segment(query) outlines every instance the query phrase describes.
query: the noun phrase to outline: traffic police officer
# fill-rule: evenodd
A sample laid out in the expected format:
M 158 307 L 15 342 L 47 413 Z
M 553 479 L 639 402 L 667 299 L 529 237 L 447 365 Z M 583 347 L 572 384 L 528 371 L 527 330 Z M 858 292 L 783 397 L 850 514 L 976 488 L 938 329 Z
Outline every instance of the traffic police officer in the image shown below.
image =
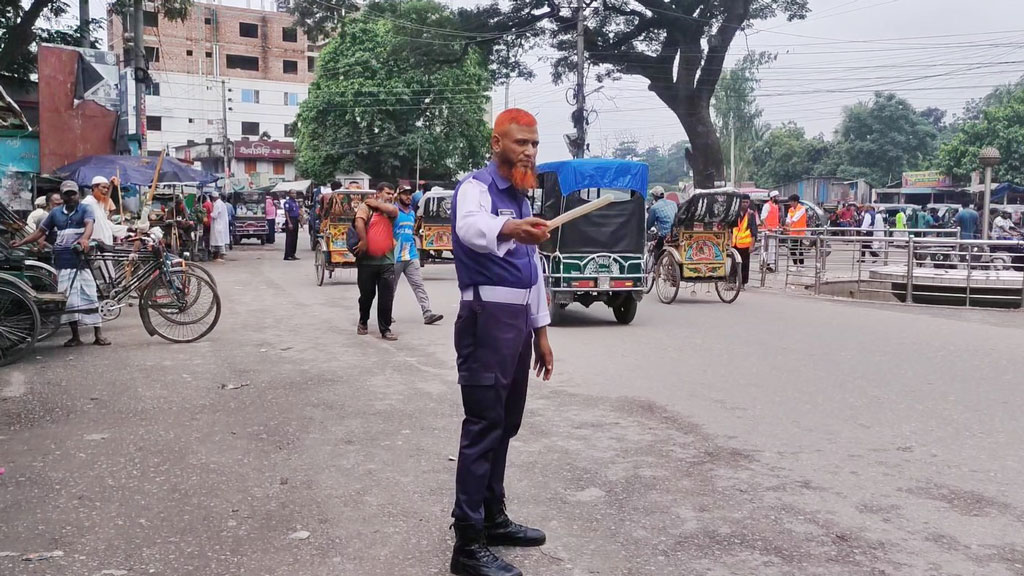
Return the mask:
M 451 573 L 463 576 L 521 576 L 522 572 L 493 553 L 488 545 L 539 546 L 546 542 L 544 532 L 512 522 L 505 512 L 504 474 L 509 441 L 519 430 L 525 406 L 532 354 L 537 375 L 549 380 L 553 369 L 553 356 L 546 332 L 549 314 L 536 245 L 549 238 L 546 221 L 533 217 L 526 193 L 536 186 L 535 157 L 539 142 L 536 118 L 522 109 L 508 109 L 497 117 L 491 140 L 492 159 L 486 167 L 470 175 L 457 186 L 452 201 L 453 251 L 462 300 L 454 329 L 458 374 L 464 409 L 453 514 L 456 539 L 450 566 Z

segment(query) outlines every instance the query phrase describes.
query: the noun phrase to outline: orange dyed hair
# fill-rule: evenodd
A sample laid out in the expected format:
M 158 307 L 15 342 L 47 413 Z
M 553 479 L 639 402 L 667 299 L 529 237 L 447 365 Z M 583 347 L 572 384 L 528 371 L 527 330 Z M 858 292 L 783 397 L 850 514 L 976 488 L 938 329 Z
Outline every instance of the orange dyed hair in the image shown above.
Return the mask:
M 537 120 L 533 115 L 525 110 L 517 108 L 509 108 L 498 115 L 494 124 L 493 133 L 499 134 L 505 131 L 509 126 L 514 125 L 532 128 L 537 126 Z

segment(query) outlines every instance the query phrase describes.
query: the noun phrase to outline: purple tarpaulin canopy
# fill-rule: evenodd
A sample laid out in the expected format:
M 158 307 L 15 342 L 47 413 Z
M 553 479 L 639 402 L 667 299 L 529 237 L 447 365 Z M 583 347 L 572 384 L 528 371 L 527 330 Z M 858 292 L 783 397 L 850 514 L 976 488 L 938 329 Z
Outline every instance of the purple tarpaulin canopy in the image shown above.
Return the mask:
M 144 186 L 151 185 L 159 157 L 107 155 L 96 155 L 83 158 L 54 170 L 53 175 L 61 179 L 73 180 L 81 186 L 90 186 L 94 176 L 103 176 L 109 179 L 119 174 L 123 183 Z M 165 157 L 160 172 L 159 183 L 196 183 L 200 186 L 218 181 L 219 177 L 205 171 L 195 169 L 171 157 Z

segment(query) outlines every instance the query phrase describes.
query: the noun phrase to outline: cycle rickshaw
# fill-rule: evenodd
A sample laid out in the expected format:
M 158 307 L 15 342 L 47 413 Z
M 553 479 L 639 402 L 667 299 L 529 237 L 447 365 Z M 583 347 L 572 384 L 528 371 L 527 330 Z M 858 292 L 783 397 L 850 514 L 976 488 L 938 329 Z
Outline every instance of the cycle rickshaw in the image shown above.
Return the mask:
M 422 238 L 422 254 L 421 261 L 432 260 L 442 260 L 444 252 L 452 253 L 451 203 L 454 192 L 449 190 L 434 190 L 425 193 L 421 198 L 417 226 Z
M 732 229 L 739 217 L 741 194 L 732 190 L 711 190 L 694 193 L 678 210 L 672 230 L 662 250 L 650 262 L 654 262 L 647 282 L 652 282 L 660 300 L 669 305 L 675 301 L 681 284 L 692 284 L 695 295 L 696 284 L 714 284 L 715 291 L 722 302 L 731 303 L 737 299 L 741 288 L 740 270 L 741 256 L 731 245 Z
M 537 215 L 549 220 L 604 196 L 613 196 L 610 204 L 567 223 L 552 231 L 551 238 L 540 245 L 539 250 L 543 264 L 552 322 L 556 322 L 564 308 L 573 303 L 579 303 L 588 308 L 597 301 L 611 308 L 617 321 L 627 325 L 634 319 L 638 303 L 644 295 L 645 205 L 649 169 L 646 164 L 623 160 L 589 158 L 546 163 L 537 168 L 541 188 L 534 192 L 534 204 Z
M 332 192 L 319 194 L 316 206 L 319 229 L 317 234 L 314 261 L 314 271 L 316 283 L 319 287 L 324 283 L 325 277 L 332 277 L 335 269 L 355 266 L 355 256 L 349 252 L 346 243 L 348 228 L 352 226 L 357 208 L 367 199 L 372 197 L 377 193 L 371 190 L 340 189 Z

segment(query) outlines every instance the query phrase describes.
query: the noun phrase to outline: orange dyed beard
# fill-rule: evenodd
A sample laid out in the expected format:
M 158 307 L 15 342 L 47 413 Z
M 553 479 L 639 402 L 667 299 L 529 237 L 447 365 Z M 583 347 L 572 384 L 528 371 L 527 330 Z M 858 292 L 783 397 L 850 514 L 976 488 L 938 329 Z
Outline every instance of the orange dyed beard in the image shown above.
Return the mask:
M 512 167 L 510 180 L 514 188 L 520 191 L 527 191 L 537 188 L 538 183 L 534 166 L 527 167 L 523 167 L 517 164 Z

